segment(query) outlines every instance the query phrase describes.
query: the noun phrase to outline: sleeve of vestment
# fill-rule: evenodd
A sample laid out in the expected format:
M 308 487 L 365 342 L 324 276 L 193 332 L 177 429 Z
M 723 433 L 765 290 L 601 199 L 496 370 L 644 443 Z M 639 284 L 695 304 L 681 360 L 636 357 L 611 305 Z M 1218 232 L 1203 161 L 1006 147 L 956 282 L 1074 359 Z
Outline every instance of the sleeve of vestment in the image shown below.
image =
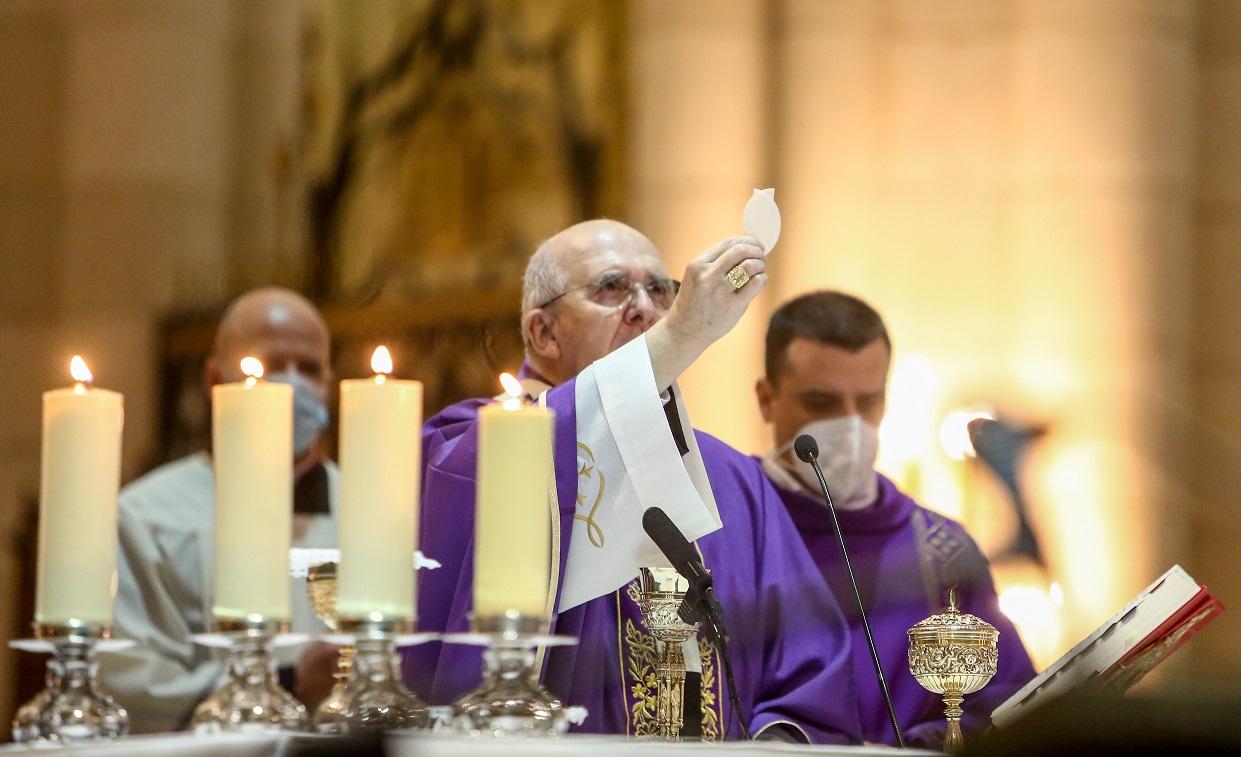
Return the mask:
M 757 735 L 779 723 L 802 732 L 808 742 L 818 744 L 861 743 L 861 733 L 851 659 L 852 651 L 847 623 L 770 482 L 755 463 L 751 486 L 758 506 L 755 514 L 757 611 L 752 618 L 729 619 L 731 624 L 753 622 L 761 624 L 763 677 L 755 697 L 749 730 Z

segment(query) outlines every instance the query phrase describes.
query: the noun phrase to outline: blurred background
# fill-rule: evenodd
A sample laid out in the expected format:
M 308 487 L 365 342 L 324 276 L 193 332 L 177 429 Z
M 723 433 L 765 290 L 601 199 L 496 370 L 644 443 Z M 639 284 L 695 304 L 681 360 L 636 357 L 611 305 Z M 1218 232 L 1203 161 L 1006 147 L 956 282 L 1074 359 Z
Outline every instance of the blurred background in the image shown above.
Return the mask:
M 716 238 L 740 232 L 741 209 L 754 187 L 775 186 L 785 221 L 768 288 L 748 317 L 681 380 L 696 424 L 748 453 L 770 446 L 753 399 L 767 314 L 785 299 L 816 288 L 837 287 L 866 298 L 887 317 L 896 355 L 880 464 L 922 502 L 964 521 L 994 560 L 1003 609 L 1015 619 L 1039 667 L 1048 664 L 1176 562 L 1234 606 L 1153 676 L 1155 684 L 1241 682 L 1241 556 L 1241 4 L 1224 0 L 598 0 L 0 0 L 0 534 L 0 638 L 27 636 L 32 610 L 42 390 L 67 385 L 69 356 L 84 354 L 101 385 L 125 393 L 124 480 L 200 445 L 208 414 L 200 374 L 218 312 L 233 295 L 265 283 L 296 287 L 320 304 L 334 333 L 336 377 L 369 375 L 365 360 L 380 340 L 392 347 L 400 374 L 427 382 L 427 415 L 451 400 L 496 392 L 495 373 L 521 364 L 517 317 L 520 270 L 539 240 L 579 219 L 607 215 L 635 224 L 662 249 L 674 273 Z M 0 717 L 41 674 L 42 660 L 0 649 Z M 993 418 L 991 448 L 975 450 L 967 429 L 976 418 Z

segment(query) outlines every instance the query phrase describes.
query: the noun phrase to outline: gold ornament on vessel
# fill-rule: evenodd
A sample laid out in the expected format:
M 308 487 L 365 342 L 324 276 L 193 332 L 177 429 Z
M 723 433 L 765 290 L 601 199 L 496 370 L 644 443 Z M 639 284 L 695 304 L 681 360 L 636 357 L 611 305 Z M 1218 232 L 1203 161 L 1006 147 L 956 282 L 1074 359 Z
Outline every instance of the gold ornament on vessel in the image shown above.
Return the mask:
M 908 656 L 910 672 L 924 688 L 943 697 L 948 725 L 943 748 L 947 753 L 959 753 L 965 744 L 960 724 L 964 696 L 976 692 L 985 686 L 996 673 L 998 660 L 998 631 L 994 626 L 971 614 L 959 612 L 956 603 L 956 588 L 949 590 L 949 605 L 946 611 L 926 618 L 908 630 L 909 642 Z

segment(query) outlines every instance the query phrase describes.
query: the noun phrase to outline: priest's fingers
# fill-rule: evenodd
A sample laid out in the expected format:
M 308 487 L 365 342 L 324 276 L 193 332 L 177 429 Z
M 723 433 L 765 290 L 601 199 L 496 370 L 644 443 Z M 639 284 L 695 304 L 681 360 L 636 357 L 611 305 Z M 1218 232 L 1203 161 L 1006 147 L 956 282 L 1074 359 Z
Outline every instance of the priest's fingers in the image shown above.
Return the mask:
M 761 242 L 753 236 L 739 235 L 725 238 L 695 257 L 690 264 L 690 268 L 696 264 L 707 265 L 715 261 L 737 245 L 753 245 L 762 248 Z
M 708 268 L 718 273 L 726 272 L 743 261 L 754 260 L 763 263 L 765 259 L 765 253 L 763 247 L 756 240 L 735 243 L 727 249 L 710 264 Z M 750 272 L 753 273 L 761 272 L 762 269 Z

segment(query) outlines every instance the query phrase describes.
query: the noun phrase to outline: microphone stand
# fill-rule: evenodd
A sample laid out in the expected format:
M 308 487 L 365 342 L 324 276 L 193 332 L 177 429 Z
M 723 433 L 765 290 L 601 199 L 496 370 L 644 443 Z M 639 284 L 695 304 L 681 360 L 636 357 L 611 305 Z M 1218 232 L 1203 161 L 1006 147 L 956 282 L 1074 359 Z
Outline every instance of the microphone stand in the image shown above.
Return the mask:
M 708 573 L 703 573 L 696 585 L 692 583 L 678 611 L 679 617 L 687 624 L 701 623 L 704 632 L 719 654 L 723 666 L 730 704 L 730 709 L 741 728 L 745 741 L 751 741 L 752 737 L 741 712 L 739 696 L 736 689 L 735 679 L 727 649 L 727 638 L 723 631 L 723 609 L 713 590 L 713 580 Z
M 851 586 L 856 600 L 869 649 L 880 687 L 885 700 L 894 734 L 899 748 L 905 748 L 906 746 L 898 721 L 888 686 L 881 665 L 877 650 L 844 541 L 843 534 L 838 521 L 836 512 L 825 477 L 817 460 L 817 450 L 815 455 L 808 455 L 801 459 L 811 465 L 815 472 L 826 500 Z
M 678 573 L 688 581 L 689 589 L 677 612 L 682 621 L 690 625 L 701 623 L 708 638 L 712 642 L 722 661 L 731 705 L 729 714 L 736 715 L 746 741 L 751 740 L 751 735 L 741 711 L 731 663 L 727 651 L 727 637 L 724 632 L 723 609 L 713 590 L 713 578 L 703 565 L 700 558 L 681 532 L 661 508 L 653 506 L 644 511 L 642 520 L 644 530 Z M 726 725 L 725 737 L 731 729 Z

